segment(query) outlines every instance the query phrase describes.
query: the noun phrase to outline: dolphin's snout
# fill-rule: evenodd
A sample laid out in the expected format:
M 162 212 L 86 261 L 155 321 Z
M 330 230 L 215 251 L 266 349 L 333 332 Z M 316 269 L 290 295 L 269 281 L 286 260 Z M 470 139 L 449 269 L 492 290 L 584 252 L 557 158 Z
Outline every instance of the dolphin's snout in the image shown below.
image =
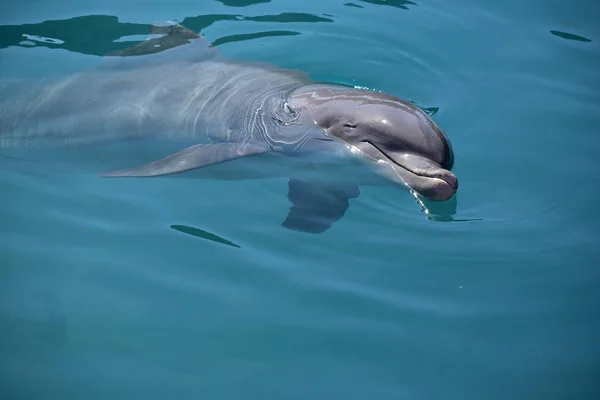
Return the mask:
M 406 153 L 399 153 L 391 151 L 384 152 L 370 142 L 364 141 L 357 146 L 361 152 L 372 160 L 377 160 L 380 167 L 380 171 L 393 180 L 406 186 L 424 198 L 435 201 L 443 201 L 451 199 L 458 189 L 458 178 L 450 171 L 443 168 L 435 162 L 425 157 L 414 154 Z
M 391 164 L 398 177 L 400 177 L 403 183 L 405 184 L 421 196 L 429 200 L 436 201 L 445 201 L 451 199 L 457 191 L 458 187 L 458 179 L 451 171 L 440 168 L 425 170 L 420 169 L 418 174 L 402 166 Z
M 458 178 L 451 172 L 444 169 L 444 172 L 435 178 L 430 178 L 429 184 L 422 188 L 419 192 L 422 196 L 430 200 L 437 201 L 445 201 L 451 199 L 458 189 Z
M 451 171 L 441 167 L 436 163 L 426 158 L 420 156 L 408 154 L 392 154 L 391 158 L 399 168 L 393 168 L 407 185 L 422 196 L 430 200 L 437 201 L 442 201 L 449 200 L 456 192 L 458 188 L 458 179 Z
M 444 170 L 444 172 L 438 177 L 443 180 L 456 192 L 458 188 L 458 181 L 457 177 L 453 173 L 448 170 Z

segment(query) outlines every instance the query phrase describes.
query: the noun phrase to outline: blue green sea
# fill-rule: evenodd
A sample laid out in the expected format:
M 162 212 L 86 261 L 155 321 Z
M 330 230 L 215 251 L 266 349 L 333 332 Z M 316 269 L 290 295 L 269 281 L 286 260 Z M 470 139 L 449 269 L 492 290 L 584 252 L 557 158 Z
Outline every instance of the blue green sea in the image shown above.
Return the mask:
M 368 88 L 408 99 L 426 110 L 452 140 L 459 187 L 454 203 L 437 213 L 421 206 L 410 193 L 390 185 L 362 187 L 342 219 L 321 235 L 287 230 L 281 224 L 289 210 L 288 179 L 103 179 L 90 170 L 84 158 L 13 157 L 0 151 L 0 400 L 27 399 L 376 400 L 599 399 L 600 391 L 600 157 L 600 3 L 589 0 L 481 0 L 223 0 L 5 1 L 0 14 L 0 78 L 30 78 L 79 72 L 98 65 L 106 54 L 146 40 L 151 24 L 177 23 L 206 37 L 223 54 L 234 59 L 263 62 L 309 73 L 313 79 Z M 243 174 L 243 160 L 230 172 Z

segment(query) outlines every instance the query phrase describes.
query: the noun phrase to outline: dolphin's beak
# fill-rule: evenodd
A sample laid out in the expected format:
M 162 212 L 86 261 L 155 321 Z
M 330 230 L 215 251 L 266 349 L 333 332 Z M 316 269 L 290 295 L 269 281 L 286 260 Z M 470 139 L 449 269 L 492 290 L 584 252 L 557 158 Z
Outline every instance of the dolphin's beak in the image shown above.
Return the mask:
M 419 194 L 427 199 L 437 201 L 442 201 L 449 200 L 456 192 L 458 188 L 458 181 L 455 175 L 451 172 L 432 163 L 432 168 L 421 169 L 419 165 L 414 165 L 409 162 L 403 163 L 391 162 L 390 165 L 400 180 Z
M 358 148 L 364 154 L 368 157 L 377 161 L 387 176 L 393 180 L 404 184 L 426 199 L 436 201 L 444 201 L 450 199 L 456 192 L 458 188 L 458 181 L 455 175 L 435 162 L 425 157 L 408 153 L 384 151 L 381 150 L 370 142 L 361 142 Z

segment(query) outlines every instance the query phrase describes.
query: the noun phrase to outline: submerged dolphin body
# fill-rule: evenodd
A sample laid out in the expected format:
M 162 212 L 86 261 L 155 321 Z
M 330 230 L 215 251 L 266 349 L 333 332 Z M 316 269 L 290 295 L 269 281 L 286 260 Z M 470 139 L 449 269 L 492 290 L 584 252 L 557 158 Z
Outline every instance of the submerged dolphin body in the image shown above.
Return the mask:
M 458 188 L 457 178 L 450 172 L 454 161 L 453 152 L 447 137 L 423 111 L 410 103 L 389 95 L 337 85 L 314 83 L 307 74 L 258 63 L 242 63 L 225 58 L 202 37 L 180 26 L 167 27 L 166 36 L 141 43 L 117 55 L 143 55 L 134 57 L 108 57 L 106 66 L 91 71 L 62 78 L 49 78 L 42 81 L 0 84 L 0 149 L 48 138 L 58 143 L 89 144 L 115 140 L 149 138 L 164 138 L 195 143 L 180 151 L 143 165 L 128 165 L 127 160 L 122 160 L 123 169 L 102 174 L 106 177 L 150 177 L 176 174 L 248 156 L 276 152 L 286 154 L 322 152 L 353 155 L 370 162 L 376 171 L 390 180 L 408 187 L 412 192 L 430 200 L 449 200 Z M 323 232 L 343 216 L 349 205 L 349 199 L 359 196 L 358 184 L 323 185 L 290 178 L 288 197 L 293 205 L 283 225 L 288 228 L 308 232 Z

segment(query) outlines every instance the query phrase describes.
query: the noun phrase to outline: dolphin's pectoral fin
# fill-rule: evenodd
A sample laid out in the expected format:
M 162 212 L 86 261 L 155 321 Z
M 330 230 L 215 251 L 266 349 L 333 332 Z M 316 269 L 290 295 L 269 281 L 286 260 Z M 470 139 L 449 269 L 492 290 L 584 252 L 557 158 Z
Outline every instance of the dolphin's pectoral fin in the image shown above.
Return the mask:
M 288 197 L 292 205 L 286 219 L 282 224 L 283 227 L 293 230 L 311 233 L 321 233 L 330 228 L 334 223 L 342 218 L 349 205 L 349 199 L 358 197 L 360 193 L 358 187 L 345 185 L 328 185 L 309 183 L 294 179 L 290 179 Z
M 167 175 L 184 172 L 190 170 L 224 162 L 246 156 L 260 154 L 269 151 L 267 147 L 250 144 L 216 143 L 218 144 L 202 144 L 189 147 L 181 151 L 166 157 L 135 168 L 125 169 L 102 174 L 105 177 L 147 177 Z

